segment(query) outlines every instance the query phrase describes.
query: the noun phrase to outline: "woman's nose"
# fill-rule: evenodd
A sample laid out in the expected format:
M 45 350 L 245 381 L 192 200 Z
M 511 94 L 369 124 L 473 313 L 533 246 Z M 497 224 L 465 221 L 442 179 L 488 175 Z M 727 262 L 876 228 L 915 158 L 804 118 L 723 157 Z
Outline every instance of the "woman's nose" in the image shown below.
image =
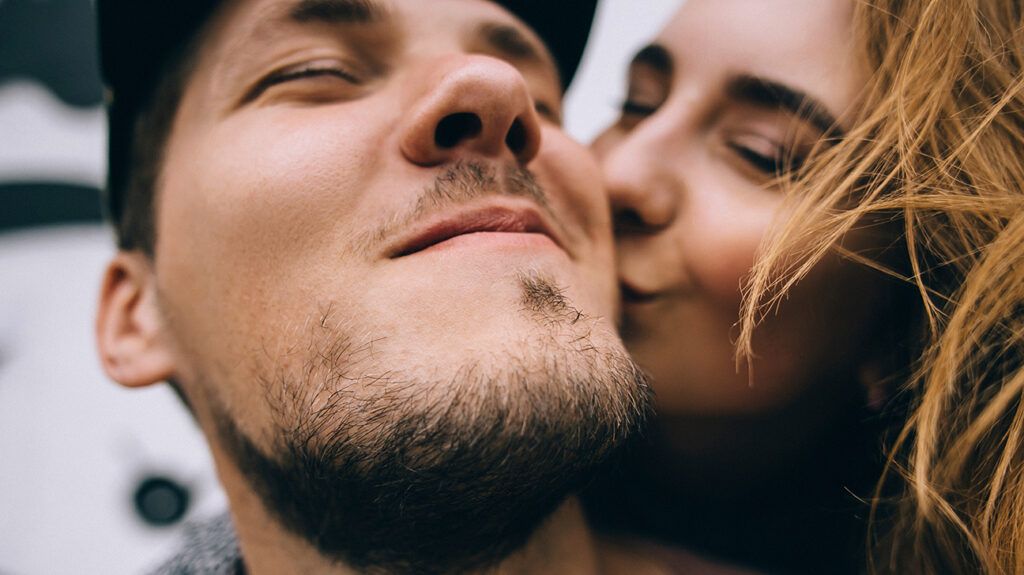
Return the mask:
M 525 166 L 537 155 L 541 141 L 540 122 L 524 78 L 516 68 L 506 62 L 486 56 L 462 54 L 445 58 L 430 67 L 430 72 L 415 77 L 414 98 L 410 114 L 402 129 L 400 144 L 403 155 L 416 165 L 433 166 L 452 161 L 463 155 L 476 155 L 495 158 L 505 157 Z
M 602 154 L 602 165 L 611 205 L 617 234 L 632 234 L 655 233 L 670 226 L 677 217 L 680 206 L 680 200 L 676 178 L 668 177 L 662 167 L 665 151 L 652 143 L 642 141 L 629 134 L 616 143 L 607 147 Z

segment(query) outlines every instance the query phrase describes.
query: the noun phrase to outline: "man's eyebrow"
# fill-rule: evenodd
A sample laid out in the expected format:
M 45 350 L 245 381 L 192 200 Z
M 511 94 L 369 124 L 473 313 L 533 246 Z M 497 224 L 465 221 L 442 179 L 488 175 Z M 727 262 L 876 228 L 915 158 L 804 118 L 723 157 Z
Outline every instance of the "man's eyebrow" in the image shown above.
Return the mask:
M 386 8 L 374 0 L 300 0 L 288 10 L 288 19 L 298 23 L 319 22 L 332 24 L 355 23 L 371 23 L 381 21 L 386 15 Z
M 808 122 L 823 133 L 842 138 L 843 132 L 835 117 L 823 103 L 804 92 L 776 81 L 749 75 L 739 75 L 728 81 L 727 94 L 734 100 L 751 104 L 759 107 L 784 110 Z
M 541 63 L 547 63 L 551 61 L 543 55 L 543 51 L 520 30 L 512 25 L 495 22 L 488 22 L 478 26 L 477 33 L 492 49 L 511 60 L 524 61 L 531 61 Z
M 673 58 L 666 48 L 658 44 L 649 44 L 642 49 L 633 57 L 630 66 L 643 65 L 653 68 L 657 72 L 668 75 L 672 75 L 674 68 Z

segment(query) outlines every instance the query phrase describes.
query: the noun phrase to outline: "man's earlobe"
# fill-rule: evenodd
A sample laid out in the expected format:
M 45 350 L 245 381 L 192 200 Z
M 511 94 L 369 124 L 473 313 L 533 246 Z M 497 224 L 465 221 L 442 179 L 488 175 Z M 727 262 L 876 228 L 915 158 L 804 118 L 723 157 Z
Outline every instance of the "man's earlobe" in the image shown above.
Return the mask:
M 155 283 L 150 263 L 144 254 L 121 252 L 108 265 L 102 284 L 95 329 L 101 363 L 107 375 L 124 386 L 140 387 L 166 380 L 174 374 L 174 357 L 165 333 L 163 321 L 157 304 Z

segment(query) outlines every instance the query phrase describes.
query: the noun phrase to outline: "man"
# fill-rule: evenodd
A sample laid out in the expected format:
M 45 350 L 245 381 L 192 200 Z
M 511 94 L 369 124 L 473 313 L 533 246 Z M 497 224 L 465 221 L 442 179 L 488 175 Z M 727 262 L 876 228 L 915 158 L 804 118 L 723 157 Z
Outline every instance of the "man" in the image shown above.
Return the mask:
M 253 0 L 158 4 L 103 0 L 99 4 L 104 73 L 111 92 L 110 209 L 121 247 L 105 275 L 96 329 L 101 358 L 108 375 L 127 387 L 172 381 L 206 435 L 229 500 L 241 556 L 228 546 L 213 558 L 249 573 L 440 572 L 501 571 L 567 573 L 606 570 L 572 493 L 639 428 L 648 408 L 648 389 L 625 352 L 611 322 L 615 297 L 609 217 L 593 160 L 558 128 L 562 84 L 556 64 L 538 36 L 502 6 L 483 0 Z

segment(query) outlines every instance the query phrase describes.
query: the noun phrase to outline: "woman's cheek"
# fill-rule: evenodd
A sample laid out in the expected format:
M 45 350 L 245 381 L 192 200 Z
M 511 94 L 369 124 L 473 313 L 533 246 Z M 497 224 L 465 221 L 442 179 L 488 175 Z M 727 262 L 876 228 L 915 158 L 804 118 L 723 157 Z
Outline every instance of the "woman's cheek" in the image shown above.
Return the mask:
M 592 149 L 585 147 L 552 126 L 545 125 L 542 138 L 547 152 L 528 167 L 539 175 L 541 185 L 545 185 L 549 201 L 563 203 L 564 213 L 569 214 L 577 220 L 580 229 L 586 230 L 591 241 L 598 244 L 601 249 L 612 250 L 612 219 L 608 196 L 597 157 Z
M 691 260 L 693 267 L 692 271 L 699 289 L 720 305 L 736 309 L 740 303 L 742 282 L 746 279 L 755 260 L 757 252 L 774 214 L 774 209 L 747 206 L 736 209 L 719 211 L 717 218 L 714 214 L 704 214 L 703 221 L 693 226 L 703 230 L 700 237 L 695 240 Z

